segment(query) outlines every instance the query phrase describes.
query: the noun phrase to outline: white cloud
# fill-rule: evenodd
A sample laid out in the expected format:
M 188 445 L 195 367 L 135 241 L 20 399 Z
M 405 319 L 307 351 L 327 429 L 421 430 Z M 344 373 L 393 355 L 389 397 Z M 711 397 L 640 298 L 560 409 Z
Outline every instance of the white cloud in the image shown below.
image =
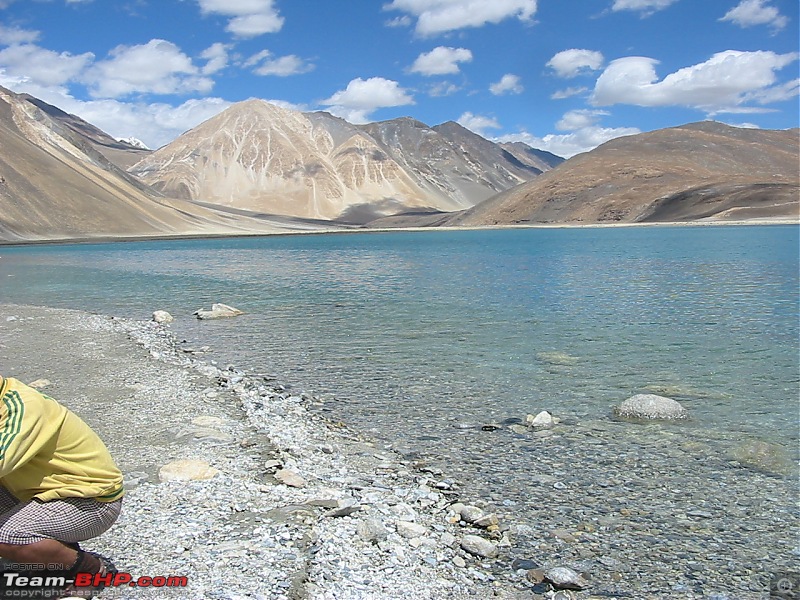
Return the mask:
M 451 95 L 459 91 L 461 87 L 451 82 L 444 81 L 431 85 L 428 91 L 428 95 L 432 97 L 442 97 Z
M 0 45 L 11 45 L 32 43 L 38 40 L 40 36 L 40 32 L 32 30 L 26 30 L 15 27 L 7 27 L 1 24 L 0 25 Z
M 655 12 L 663 10 L 678 0 L 615 0 L 612 6 L 612 11 L 620 11 L 624 10 L 637 11 L 641 13 L 643 17 L 647 16 Z
M 629 104 L 641 106 L 687 106 L 710 111 L 742 104 L 751 101 L 762 103 L 776 101 L 771 98 L 789 93 L 781 86 L 774 87 L 776 80 L 775 72 L 799 59 L 797 53 L 779 55 L 769 51 L 743 52 L 730 50 L 715 54 L 706 62 L 680 69 L 659 81 L 655 69 L 659 61 L 644 57 L 627 57 L 613 61 L 598 78 L 592 97 L 592 104 L 602 106 L 617 104 Z
M 249 67 L 257 65 L 253 70 L 253 73 L 264 76 L 288 76 L 305 73 L 309 72 L 315 68 L 314 64 L 308 63 L 301 58 L 295 55 L 288 55 L 280 57 L 274 57 L 271 52 L 267 50 L 263 50 L 249 58 L 243 65 Z
M 411 18 L 407 15 L 403 15 L 389 20 L 384 23 L 387 27 L 406 27 L 411 26 L 413 22 Z
M 742 0 L 739 4 L 727 12 L 719 21 L 730 21 L 742 27 L 747 27 L 759 25 L 769 25 L 776 31 L 784 28 L 788 23 L 788 18 L 780 14 L 777 8 L 767 5 L 764 0 Z
M 57 53 L 32 44 L 23 44 L 7 47 L 0 51 L 0 67 L 4 72 L 6 77 L 25 81 L 44 86 L 59 86 L 71 80 L 77 76 L 95 59 L 93 53 L 86 53 L 79 55 L 73 55 L 66 52 Z
M 329 98 L 320 102 L 321 105 L 328 106 L 331 113 L 354 123 L 368 123 L 370 114 L 380 108 L 400 106 L 414 104 L 413 97 L 395 81 L 377 77 L 365 79 L 359 78 L 350 81 L 346 89 L 338 91 Z
M 519 141 L 525 143 L 534 148 L 544 150 L 565 158 L 569 158 L 580 153 L 590 151 L 606 141 L 619 137 L 641 133 L 640 129 L 632 128 L 608 128 L 593 125 L 565 134 L 548 134 L 542 137 L 538 137 L 524 131 L 519 133 L 502 136 L 494 141 L 505 142 Z
M 427 53 L 420 54 L 410 68 L 410 72 L 419 73 L 426 76 L 453 74 L 459 73 L 458 62 L 470 62 L 473 57 L 470 50 L 463 48 L 456 48 L 440 46 Z
M 202 69 L 203 75 L 210 75 L 219 72 L 227 66 L 228 62 L 228 54 L 229 46 L 221 43 L 214 43 L 199 56 L 208 61 Z
M 284 21 L 274 6 L 274 0 L 197 0 L 203 14 L 219 14 L 230 18 L 226 30 L 239 38 L 251 38 L 267 33 L 274 33 L 280 31 L 283 25 Z
M 470 112 L 465 112 L 458 118 L 457 122 L 461 125 L 477 134 L 486 137 L 488 129 L 500 129 L 501 125 L 494 118 L 474 114 Z
M 519 76 L 512 74 L 505 74 L 499 81 L 490 85 L 489 88 L 490 92 L 494 95 L 513 94 L 521 94 L 524 90 Z
M 231 103 L 218 98 L 191 99 L 177 106 L 161 103 L 126 102 L 110 99 L 84 101 L 75 98 L 64 87 L 44 86 L 28 81 L 12 81 L 0 72 L 0 84 L 18 93 L 28 93 L 67 112 L 78 116 L 116 138 L 135 137 L 142 140 L 151 148 L 157 148 L 171 141 L 176 137 L 229 107 Z
M 589 127 L 595 125 L 601 116 L 609 115 L 606 111 L 596 110 L 580 109 L 567 112 L 562 117 L 556 124 L 556 128 L 561 131 L 574 131 L 584 129 Z
M 417 18 L 416 33 L 422 36 L 429 36 L 469 27 L 480 27 L 490 23 L 495 24 L 509 18 L 517 18 L 523 21 L 531 20 L 537 9 L 537 0 L 392 0 L 391 4 L 385 5 L 385 9 L 402 11 Z
M 573 78 L 588 71 L 595 71 L 600 69 L 604 62 L 604 58 L 601 52 L 584 49 L 569 49 L 557 53 L 548 61 L 547 66 L 551 67 L 559 77 L 566 78 Z
M 555 92 L 549 97 L 552 99 L 564 99 L 576 96 L 586 92 L 590 89 L 586 87 L 570 87 Z
M 202 76 L 199 69 L 193 65 L 192 60 L 175 45 L 164 40 L 155 39 L 145 44 L 133 46 L 118 46 L 110 51 L 110 59 L 96 62 L 87 72 L 84 78 L 93 97 L 115 98 L 137 93 L 169 94 L 195 92 L 208 93 L 213 87 L 213 79 Z

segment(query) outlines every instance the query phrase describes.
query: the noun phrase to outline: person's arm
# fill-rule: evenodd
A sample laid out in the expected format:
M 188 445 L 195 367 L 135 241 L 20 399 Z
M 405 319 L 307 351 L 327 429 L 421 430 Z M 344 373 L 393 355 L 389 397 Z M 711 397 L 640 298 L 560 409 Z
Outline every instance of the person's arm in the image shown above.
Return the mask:
M 25 402 L 18 391 L 13 389 L 7 389 L 0 402 L 0 478 L 5 477 L 34 457 L 48 442 L 50 437 L 47 433 L 46 419 L 43 410 L 43 403 L 37 401 Z

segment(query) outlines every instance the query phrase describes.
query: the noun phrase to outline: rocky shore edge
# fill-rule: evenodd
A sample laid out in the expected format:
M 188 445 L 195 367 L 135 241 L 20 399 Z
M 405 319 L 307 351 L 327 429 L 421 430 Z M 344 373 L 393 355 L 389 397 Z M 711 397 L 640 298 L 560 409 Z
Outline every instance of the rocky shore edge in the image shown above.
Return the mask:
M 270 374 L 245 373 L 232 366 L 220 366 L 197 356 L 198 352 L 182 345 L 164 324 L 39 307 L 0 305 L 0 355 L 3 373 L 36 385 L 74 410 L 101 434 L 125 474 L 127 492 L 122 516 L 112 529 L 86 546 L 112 558 L 119 569 L 134 576 L 185 578 L 185 586 L 109 588 L 98 597 L 318 599 L 571 598 L 587 581 L 566 566 L 543 570 L 529 560 L 502 564 L 513 541 L 514 527 L 477 498 L 469 498 L 447 474 L 413 462 L 307 409 L 314 397 L 279 382 Z

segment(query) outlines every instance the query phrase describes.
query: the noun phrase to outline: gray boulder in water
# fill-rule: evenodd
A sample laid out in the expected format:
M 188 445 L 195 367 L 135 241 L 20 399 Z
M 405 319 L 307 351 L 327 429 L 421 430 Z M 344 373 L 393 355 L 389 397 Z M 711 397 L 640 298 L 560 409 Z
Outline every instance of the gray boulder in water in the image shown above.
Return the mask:
M 677 401 L 666 397 L 653 394 L 638 394 L 627 399 L 614 409 L 614 413 L 619 417 L 625 418 L 642 419 L 652 419 L 671 420 L 684 419 L 688 417 L 688 411 Z

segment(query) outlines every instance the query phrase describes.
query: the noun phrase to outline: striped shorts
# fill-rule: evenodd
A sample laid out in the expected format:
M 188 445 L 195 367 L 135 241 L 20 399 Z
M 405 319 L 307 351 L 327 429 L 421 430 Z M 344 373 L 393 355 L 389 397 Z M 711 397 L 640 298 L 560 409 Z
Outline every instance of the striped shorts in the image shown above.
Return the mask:
M 21 502 L 6 489 L 0 485 L 0 544 L 25 545 L 48 539 L 55 539 L 63 542 L 74 543 L 97 537 L 111 527 L 118 517 L 121 509 L 122 498 L 110 503 L 100 502 L 92 498 L 70 498 L 43 502 L 36 499 L 26 502 Z

